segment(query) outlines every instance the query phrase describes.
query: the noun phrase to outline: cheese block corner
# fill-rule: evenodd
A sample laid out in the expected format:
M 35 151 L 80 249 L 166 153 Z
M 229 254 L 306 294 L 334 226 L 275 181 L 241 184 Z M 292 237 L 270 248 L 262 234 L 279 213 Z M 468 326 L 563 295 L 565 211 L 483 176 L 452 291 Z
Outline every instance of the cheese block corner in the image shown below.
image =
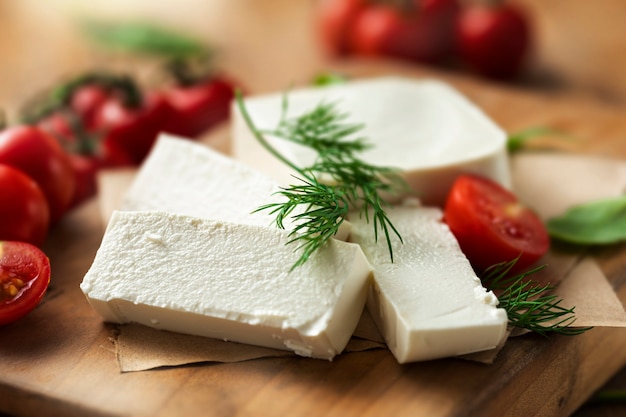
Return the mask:
M 330 360 L 344 349 L 356 326 L 362 313 L 371 279 L 370 267 L 358 245 L 334 240 L 317 252 L 302 266 L 289 271 L 299 256 L 292 245 L 286 245 L 290 232 L 278 229 L 206 219 L 188 215 L 153 211 L 114 211 L 94 260 L 80 286 L 90 304 L 106 321 L 118 323 L 135 322 L 154 328 L 292 351 L 299 355 Z
M 394 263 L 390 261 L 386 243 L 380 238 L 376 241 L 370 225 L 357 215 L 350 219 L 353 225 L 352 240 L 360 244 L 373 269 L 373 283 L 368 297 L 367 308 L 382 333 L 389 348 L 400 363 L 427 360 L 466 354 L 495 348 L 505 339 L 508 319 L 505 310 L 497 307 L 498 300 L 494 294 L 484 288 L 460 249 L 456 240 L 445 224 L 441 220 L 441 209 L 414 205 L 407 205 L 388 209 L 388 216 L 401 234 L 404 244 L 394 239 Z

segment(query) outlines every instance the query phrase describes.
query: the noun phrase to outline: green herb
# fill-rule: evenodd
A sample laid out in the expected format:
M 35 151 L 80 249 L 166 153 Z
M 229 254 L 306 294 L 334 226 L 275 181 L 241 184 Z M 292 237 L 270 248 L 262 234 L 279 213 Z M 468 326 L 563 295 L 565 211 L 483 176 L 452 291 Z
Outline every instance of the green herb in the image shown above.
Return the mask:
M 82 26 L 84 32 L 94 41 L 108 48 L 127 51 L 167 57 L 176 57 L 205 55 L 209 52 L 206 46 L 194 39 L 152 24 L 139 22 L 121 23 L 108 23 L 92 21 L 86 21 Z
M 347 81 L 347 76 L 338 73 L 332 72 L 324 72 L 316 75 L 313 79 L 312 84 L 317 87 L 324 87 L 330 85 L 345 84 Z
M 275 224 L 284 229 L 284 221 L 291 216 L 296 225 L 291 234 L 292 238 L 289 243 L 297 242 L 302 253 L 294 268 L 306 262 L 311 255 L 337 233 L 350 211 L 357 209 L 369 222 L 370 210 L 376 239 L 380 230 L 384 234 L 392 262 L 393 252 L 390 234 L 394 234 L 402 241 L 401 236 L 388 218 L 384 209 L 386 203 L 380 192 L 393 193 L 405 184 L 392 168 L 372 166 L 355 155 L 369 147 L 363 138 L 353 138 L 363 125 L 346 123 L 347 115 L 337 111 L 335 105 L 322 102 L 310 112 L 293 119 L 287 118 L 287 96 L 283 101 L 281 119 L 276 129 L 269 131 L 260 130 L 255 127 L 239 93 L 236 98 L 240 110 L 248 126 L 258 141 L 273 155 L 296 172 L 295 178 L 301 183 L 283 188 L 278 192 L 286 198 L 285 202 L 269 204 L 258 208 L 257 211 L 267 210 L 276 217 Z M 317 151 L 316 161 L 309 167 L 300 167 L 281 154 L 266 140 L 265 135 L 270 135 L 308 147 Z M 318 179 L 322 176 L 329 176 L 331 181 L 323 182 Z
M 568 210 L 561 216 L 549 219 L 546 223 L 547 230 L 552 237 L 570 243 L 588 245 L 604 245 L 616 243 L 626 240 L 626 195 L 618 197 L 599 200 L 575 206 Z
M 507 312 L 509 325 L 515 327 L 526 329 L 545 336 L 549 333 L 553 333 L 571 336 L 581 334 L 590 329 L 590 327 L 571 327 L 575 320 L 574 307 L 568 308 L 561 306 L 562 300 L 549 292 L 554 288 L 549 285 L 542 285 L 527 279 L 528 276 L 544 268 L 544 265 L 516 275 L 511 275 L 510 271 L 517 259 L 513 261 L 497 264 L 487 269 L 481 279 L 486 287 L 498 294 L 499 306 Z
M 626 403 L 626 390 L 621 390 L 603 390 L 598 392 L 591 398 L 589 402 L 593 404 L 622 404 Z
M 525 146 L 527 142 L 539 136 L 552 135 L 565 136 L 565 133 L 551 128 L 545 127 L 533 127 L 524 130 L 509 134 L 507 141 L 507 145 L 508 151 L 512 153 L 521 150 Z

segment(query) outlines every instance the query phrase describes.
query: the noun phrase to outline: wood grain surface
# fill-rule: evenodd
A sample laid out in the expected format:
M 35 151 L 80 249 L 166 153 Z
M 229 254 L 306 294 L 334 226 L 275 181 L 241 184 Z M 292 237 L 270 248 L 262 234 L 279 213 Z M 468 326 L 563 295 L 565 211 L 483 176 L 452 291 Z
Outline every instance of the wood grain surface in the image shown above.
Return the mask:
M 71 416 L 92 415 L 143 415 L 147 416 L 194 415 L 258 415 L 277 416 L 336 415 L 340 416 L 409 415 L 449 416 L 520 415 L 568 416 L 626 363 L 626 329 L 597 328 L 581 336 L 544 338 L 531 335 L 511 340 L 493 365 L 488 366 L 455 359 L 448 359 L 400 366 L 386 349 L 343 355 L 333 362 L 296 358 L 267 359 L 231 364 L 209 364 L 124 374 L 118 371 L 112 339 L 115 335 L 115 327 L 104 324 L 88 305 L 78 286 L 94 255 L 102 235 L 102 227 L 96 202 L 92 201 L 65 218 L 53 231 L 45 246 L 55 270 L 51 288 L 43 304 L 21 322 L 2 329 L 0 344 L 0 387 L 1 409 L 16 415 L 31 415 L 45 408 L 47 415 Z M 520 94 L 463 78 L 453 78 L 389 64 L 354 62 L 335 69 L 358 76 L 391 73 L 413 76 L 438 76 L 454 84 L 484 108 L 506 127 L 555 123 L 582 138 L 571 151 L 602 154 L 608 145 L 598 146 L 599 138 L 609 142 L 626 132 L 626 121 L 600 106 L 529 94 Z M 620 247 L 596 254 L 601 266 L 623 301 L 626 297 L 626 252 Z M 616 145 L 610 147 L 615 155 L 625 155 L 626 148 Z M 581 106 L 590 117 L 580 117 Z
M 54 279 L 43 304 L 20 323 L 0 329 L 0 411 L 14 415 L 86 416 L 289 415 L 373 416 L 378 415 L 479 416 L 497 415 L 584 416 L 620 415 L 623 408 L 601 409 L 592 404 L 580 408 L 600 387 L 626 387 L 624 377 L 604 386 L 626 363 L 626 331 L 622 329 L 596 329 L 576 338 L 559 337 L 548 339 L 530 336 L 509 342 L 494 365 L 488 366 L 452 359 L 400 366 L 385 350 L 352 353 L 330 363 L 306 359 L 267 359 L 235 364 L 210 364 L 125 374 L 118 372 L 113 341 L 117 329 L 103 323 L 87 304 L 78 286 L 94 255 L 102 235 L 97 203 L 91 200 L 55 226 L 44 248 L 53 265 Z M 452 82 L 509 131 L 534 126 L 550 126 L 572 133 L 578 140 L 555 144 L 564 151 L 626 158 L 626 94 L 623 26 L 624 0 L 552 0 L 518 0 L 533 14 L 537 38 L 532 64 L 522 79 L 513 84 L 501 84 L 407 64 L 376 61 L 328 62 L 321 53 L 310 18 L 314 0 L 256 0 L 152 2 L 53 0 L 0 0 L 0 57 L 0 100 L 10 116 L 27 97 L 64 76 L 97 66 L 134 70 L 150 83 L 153 68 L 142 61 L 101 55 L 77 36 L 68 21 L 79 14 L 113 19 L 138 17 L 189 30 L 219 47 L 219 67 L 235 75 L 255 92 L 282 89 L 287 82 L 304 83 L 320 70 L 332 69 L 359 76 L 395 73 L 411 76 L 433 76 Z M 596 257 L 623 302 L 626 298 L 626 246 L 597 252 Z

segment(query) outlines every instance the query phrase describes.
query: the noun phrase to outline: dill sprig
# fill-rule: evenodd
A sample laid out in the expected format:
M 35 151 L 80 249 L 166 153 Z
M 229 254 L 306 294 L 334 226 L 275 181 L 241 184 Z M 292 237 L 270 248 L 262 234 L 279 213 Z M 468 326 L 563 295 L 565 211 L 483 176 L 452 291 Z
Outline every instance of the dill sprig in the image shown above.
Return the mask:
M 507 311 L 509 326 L 522 328 L 545 336 L 549 333 L 553 333 L 571 336 L 581 334 L 592 327 L 571 327 L 575 321 L 574 308 L 566 308 L 561 305 L 563 300 L 550 293 L 554 288 L 548 284 L 540 284 L 526 278 L 545 267 L 545 265 L 540 266 L 518 274 L 509 274 L 517 259 L 494 265 L 487 269 L 481 278 L 485 286 L 497 293 L 500 307 Z
M 314 252 L 321 247 L 338 232 L 350 211 L 358 209 L 369 223 L 372 219 L 376 240 L 381 231 L 385 237 L 392 262 L 393 252 L 391 235 L 395 234 L 402 243 L 401 236 L 387 216 L 385 210 L 386 202 L 380 193 L 393 193 L 405 184 L 394 169 L 387 167 L 380 167 L 369 164 L 356 156 L 370 146 L 363 137 L 353 137 L 365 126 L 346 122 L 347 114 L 337 111 L 335 104 L 322 102 L 310 111 L 295 118 L 287 118 L 288 101 L 287 96 L 283 97 L 280 122 L 274 130 L 257 130 L 245 107 L 241 95 L 237 94 L 236 101 L 242 115 L 252 133 L 265 149 L 296 172 L 294 177 L 300 183 L 281 188 L 278 193 L 286 198 L 283 202 L 261 206 L 256 211 L 266 211 L 275 216 L 275 225 L 284 229 L 284 222 L 289 218 L 293 219 L 295 225 L 290 234 L 292 238 L 288 243 L 299 243 L 297 248 L 303 251 L 293 268 L 304 264 Z M 307 147 L 317 152 L 312 166 L 300 167 L 280 153 L 266 140 L 266 134 Z M 324 177 L 329 177 L 329 181 L 320 181 Z

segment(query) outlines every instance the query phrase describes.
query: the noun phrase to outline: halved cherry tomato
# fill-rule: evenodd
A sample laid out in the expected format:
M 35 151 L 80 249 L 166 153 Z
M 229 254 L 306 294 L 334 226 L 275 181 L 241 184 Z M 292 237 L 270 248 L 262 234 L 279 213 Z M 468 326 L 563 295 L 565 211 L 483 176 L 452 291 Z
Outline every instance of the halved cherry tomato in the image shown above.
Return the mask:
M 50 280 L 50 263 L 46 255 L 38 248 L 25 242 L 5 241 L 0 241 L 0 325 L 5 325 L 14 322 L 27 314 L 37 306 L 43 297 L 48 287 Z
M 0 162 L 14 167 L 22 171 L 38 183 L 47 199 L 50 209 L 50 219 L 52 223 L 60 219 L 68 209 L 74 193 L 75 185 L 74 174 L 68 156 L 57 141 L 50 135 L 37 127 L 24 125 L 11 127 L 0 132 Z
M 8 165 L 0 164 L 0 240 L 15 240 L 28 242 L 38 246 L 44 242 L 49 226 L 49 210 L 47 201 L 42 191 L 35 181 L 19 170 Z
M 520 203 L 514 194 L 497 183 L 487 178 L 469 174 L 458 177 L 451 189 L 445 205 L 444 219 L 457 239 L 462 250 L 477 271 L 482 271 L 497 263 L 512 261 L 519 257 L 513 269 L 517 272 L 528 267 L 539 259 L 548 251 L 550 242 L 545 226 L 532 210 Z
M 196 138 L 213 126 L 222 121 L 227 120 L 230 114 L 231 101 L 234 97 L 234 87 L 231 82 L 223 78 L 216 77 L 191 85 L 174 86 L 164 92 L 167 99 L 173 110 L 164 127 L 164 131 L 189 138 Z

